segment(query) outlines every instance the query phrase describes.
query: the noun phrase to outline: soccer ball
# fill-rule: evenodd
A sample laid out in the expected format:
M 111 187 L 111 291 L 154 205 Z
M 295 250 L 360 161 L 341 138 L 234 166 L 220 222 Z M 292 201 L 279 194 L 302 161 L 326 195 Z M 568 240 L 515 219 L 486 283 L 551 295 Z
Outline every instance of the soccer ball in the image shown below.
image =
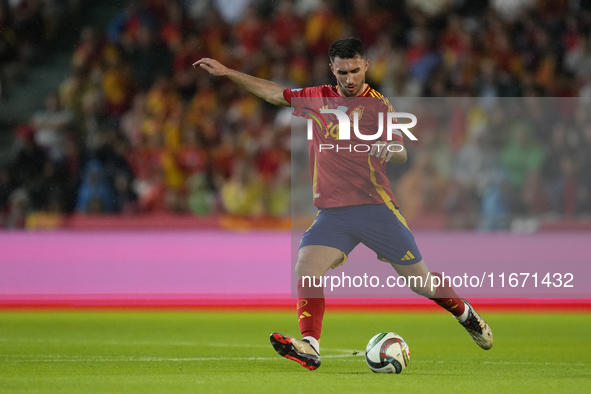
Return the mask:
M 410 354 L 408 346 L 402 337 L 392 332 L 386 332 L 378 334 L 371 338 L 366 348 L 365 357 L 369 368 L 375 373 L 379 373 L 400 374 L 406 367 L 410 360 Z

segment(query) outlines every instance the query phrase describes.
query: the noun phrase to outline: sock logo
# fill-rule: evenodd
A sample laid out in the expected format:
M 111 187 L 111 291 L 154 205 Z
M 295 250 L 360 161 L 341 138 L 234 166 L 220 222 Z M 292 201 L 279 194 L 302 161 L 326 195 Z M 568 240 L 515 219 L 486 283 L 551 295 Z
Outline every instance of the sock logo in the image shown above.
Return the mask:
M 308 301 L 306 300 L 299 300 L 297 304 L 297 309 L 299 309 L 307 305 L 308 303 Z
M 299 317 L 300 320 L 307 317 L 311 317 L 311 314 L 306 311 L 304 311 Z
M 449 299 L 449 300 L 445 302 L 445 307 L 450 311 L 451 311 L 458 307 L 458 304 L 452 306 L 453 300 L 454 299 Z

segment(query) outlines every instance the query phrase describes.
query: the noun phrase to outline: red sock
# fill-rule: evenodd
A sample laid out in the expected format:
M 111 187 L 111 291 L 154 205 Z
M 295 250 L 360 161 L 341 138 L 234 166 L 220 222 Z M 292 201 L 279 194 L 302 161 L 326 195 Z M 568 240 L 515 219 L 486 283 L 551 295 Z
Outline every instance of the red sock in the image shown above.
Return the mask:
M 444 281 L 441 274 L 432 272 L 431 275 L 437 277 L 441 280 L 440 284 L 437 288 L 434 297 L 430 299 L 440 306 L 445 309 L 451 313 L 455 316 L 459 316 L 463 314 L 465 310 L 465 304 L 459 297 L 456 293 L 448 280 Z
M 311 336 L 319 340 L 321 334 L 322 324 L 325 308 L 325 304 L 324 291 L 323 287 L 316 287 L 306 281 L 306 287 L 302 287 L 302 281 L 300 278 L 297 285 L 298 298 L 297 311 L 300 329 L 302 337 Z

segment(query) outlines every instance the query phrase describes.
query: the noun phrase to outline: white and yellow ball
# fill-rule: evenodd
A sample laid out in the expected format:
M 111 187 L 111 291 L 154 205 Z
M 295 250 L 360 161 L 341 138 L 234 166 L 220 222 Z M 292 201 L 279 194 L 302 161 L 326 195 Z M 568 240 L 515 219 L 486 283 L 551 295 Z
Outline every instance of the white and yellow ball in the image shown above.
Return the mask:
M 410 360 L 410 352 L 407 344 L 402 337 L 392 332 L 385 332 L 378 334 L 371 338 L 366 348 L 365 356 L 367 364 L 372 371 L 376 373 L 380 373 L 399 374 L 407 367 Z

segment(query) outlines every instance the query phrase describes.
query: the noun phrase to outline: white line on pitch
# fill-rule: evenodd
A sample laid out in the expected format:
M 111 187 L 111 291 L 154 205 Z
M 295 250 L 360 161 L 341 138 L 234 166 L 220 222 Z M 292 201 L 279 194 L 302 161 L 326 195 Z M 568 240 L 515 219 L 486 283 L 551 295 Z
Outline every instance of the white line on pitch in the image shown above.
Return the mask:
M 98 356 L 94 357 L 51 355 L 45 356 L 6 356 L 0 357 L 0 360 L 19 362 L 114 362 L 137 361 L 143 362 L 158 361 L 230 361 L 234 360 L 239 361 L 266 361 L 280 359 L 276 356 L 270 357 L 193 357 L 181 358 L 159 357 L 104 357 Z M 323 358 L 338 358 L 355 357 L 351 354 L 349 355 L 324 355 Z
M 121 356 L 117 357 L 87 356 L 72 356 L 58 355 L 32 356 L 17 355 L 13 356 L 6 356 L 0 357 L 0 360 L 11 362 L 135 362 L 163 362 L 167 361 L 176 362 L 215 361 L 270 361 L 280 359 L 276 356 L 270 357 L 191 357 L 183 358 L 161 357 L 129 357 Z M 526 365 L 541 366 L 545 365 L 554 366 L 589 366 L 591 363 L 553 362 L 486 361 L 482 364 Z M 466 362 L 434 360 L 413 360 L 412 363 L 423 364 L 421 363 L 469 364 L 478 364 L 473 362 Z M 360 358 L 364 353 L 357 354 L 323 355 L 322 359 L 333 359 Z M 344 361 L 355 361 L 353 360 L 341 360 Z

